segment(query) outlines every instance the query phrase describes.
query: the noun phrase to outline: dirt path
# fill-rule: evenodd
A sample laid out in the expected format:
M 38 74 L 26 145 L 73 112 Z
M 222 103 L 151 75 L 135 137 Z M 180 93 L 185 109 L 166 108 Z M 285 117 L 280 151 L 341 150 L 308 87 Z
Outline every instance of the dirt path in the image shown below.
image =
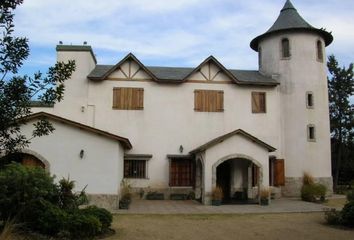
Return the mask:
M 208 240 L 245 239 L 249 240 L 258 239 L 270 239 L 274 240 L 278 239 L 295 240 L 310 239 L 327 240 L 341 239 L 345 240 L 354 239 L 354 230 L 336 228 L 325 225 L 323 213 L 295 213 L 293 214 L 260 214 L 230 215 L 225 214 L 221 215 L 116 215 L 114 218 L 113 228 L 118 232 L 116 234 L 107 239 L 112 240 L 128 239 L 131 240 L 172 240 L 187 240 Z

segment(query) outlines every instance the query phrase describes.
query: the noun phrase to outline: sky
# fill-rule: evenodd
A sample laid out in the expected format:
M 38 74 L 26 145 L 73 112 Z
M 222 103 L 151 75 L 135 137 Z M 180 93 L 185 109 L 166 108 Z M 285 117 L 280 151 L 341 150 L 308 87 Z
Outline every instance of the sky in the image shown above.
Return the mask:
M 195 67 L 210 55 L 214 56 L 224 65 L 228 68 L 237 69 L 257 69 L 258 65 L 257 54 L 249 46 L 250 41 L 255 37 L 267 31 L 275 21 L 286 0 L 128 0 L 24 0 L 24 4 L 17 8 L 15 12 L 15 35 L 28 37 L 31 51 L 30 57 L 25 61 L 21 74 L 30 74 L 39 70 L 43 72 L 55 63 L 56 57 L 55 47 L 61 41 L 65 44 L 81 45 L 85 41 L 92 47 L 99 64 L 115 64 L 127 54 L 131 52 L 147 66 L 172 66 Z M 334 41 L 327 49 L 327 54 L 334 54 L 342 66 L 354 62 L 354 0 L 291 0 L 304 19 L 317 28 L 324 27 L 334 35 Z

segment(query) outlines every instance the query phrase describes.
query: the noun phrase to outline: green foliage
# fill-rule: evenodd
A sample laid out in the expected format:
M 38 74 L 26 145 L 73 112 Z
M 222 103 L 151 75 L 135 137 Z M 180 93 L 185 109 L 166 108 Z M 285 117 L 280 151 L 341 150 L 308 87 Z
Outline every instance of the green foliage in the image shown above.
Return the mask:
M 58 189 L 54 182 L 52 177 L 42 169 L 38 168 L 29 168 L 13 162 L 4 169 L 0 171 L 0 220 L 6 220 L 13 217 L 19 213 L 19 210 L 26 206 L 35 199 L 38 200 L 46 200 L 54 204 L 58 202 Z
M 333 225 L 337 225 L 341 224 L 341 212 L 336 210 L 337 209 L 331 208 L 333 209 L 327 210 L 325 212 L 325 219 L 328 224 Z
M 18 5 L 22 4 L 23 0 L 2 0 L 0 3 L 0 152 L 10 153 L 27 146 L 30 142 L 31 138 L 29 140 L 25 135 L 21 134 L 20 125 L 26 122 L 24 118 L 31 113 L 30 104 L 32 99 L 36 98 L 41 101 L 47 104 L 52 104 L 63 99 L 64 83 L 72 74 L 75 70 L 75 61 L 69 61 L 66 63 L 59 62 L 49 69 L 46 76 L 39 72 L 32 77 L 16 75 L 26 59 L 29 55 L 28 39 L 23 37 L 14 37 L 14 16 L 13 12 Z M 32 138 L 50 134 L 54 129 L 52 125 L 45 119 L 40 119 L 34 126 Z
M 352 189 L 348 191 L 346 195 L 348 201 L 354 201 L 354 189 Z
M 86 208 L 80 210 L 83 214 L 88 215 L 95 216 L 101 222 L 102 226 L 102 231 L 104 232 L 110 228 L 113 218 L 112 214 L 110 212 L 103 208 L 99 208 L 96 206 L 90 206 Z
M 31 167 L 26 167 L 17 163 L 12 163 L 0 170 L 0 221 L 5 221 L 10 218 L 28 230 L 51 236 L 62 237 L 73 239 L 84 239 L 93 237 L 108 230 L 112 222 L 112 215 L 107 210 L 93 206 L 81 210 L 79 207 L 87 198 L 83 190 L 78 194 L 72 193 L 75 186 L 74 181 L 67 179 L 60 180 L 59 184 L 54 184 L 54 177 L 52 177 L 41 168 Z
M 328 78 L 329 100 L 330 119 L 332 150 L 332 160 L 334 183 L 334 189 L 339 184 L 340 174 L 350 168 L 351 172 L 345 174 L 349 177 L 352 177 L 354 173 L 354 163 L 349 163 L 351 158 L 350 155 L 354 155 L 352 148 L 354 145 L 354 133 L 353 129 L 354 125 L 354 104 L 350 101 L 350 97 L 354 95 L 353 63 L 350 64 L 348 68 L 340 67 L 334 55 L 329 56 L 327 66 L 330 74 Z
M 342 224 L 349 227 L 354 227 L 354 201 L 349 201 L 343 208 L 341 214 Z
M 78 211 L 69 215 L 68 219 L 67 219 L 65 231 L 66 231 L 70 234 L 70 238 L 73 239 L 90 239 L 102 232 L 102 225 L 98 218 L 95 216 L 87 214 L 82 214 Z
M 323 201 L 325 200 L 326 190 L 327 190 L 325 185 L 319 184 L 306 184 L 308 185 L 303 185 L 301 189 L 301 197 L 303 201 L 315 202 L 319 201 Z

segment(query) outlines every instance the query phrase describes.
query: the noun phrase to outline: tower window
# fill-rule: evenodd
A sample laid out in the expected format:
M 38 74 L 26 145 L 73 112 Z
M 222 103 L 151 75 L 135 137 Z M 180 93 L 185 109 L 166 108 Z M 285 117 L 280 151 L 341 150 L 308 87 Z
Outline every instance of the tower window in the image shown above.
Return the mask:
M 312 108 L 310 109 L 314 108 L 314 100 L 313 93 L 311 92 L 307 92 L 306 95 L 306 104 L 307 108 Z
M 323 50 L 322 43 L 319 39 L 317 42 L 317 60 L 321 62 L 323 62 Z
M 309 124 L 307 127 L 307 131 L 308 141 L 313 142 L 317 141 L 316 140 L 316 138 L 315 134 L 316 134 L 315 130 L 315 126 L 313 124 Z
M 258 58 L 259 68 L 263 67 L 262 66 L 262 49 L 263 48 L 259 47 L 258 52 Z
M 290 58 L 291 54 L 290 53 L 290 43 L 288 38 L 284 38 L 284 40 L 283 38 L 281 43 L 282 47 L 282 58 Z

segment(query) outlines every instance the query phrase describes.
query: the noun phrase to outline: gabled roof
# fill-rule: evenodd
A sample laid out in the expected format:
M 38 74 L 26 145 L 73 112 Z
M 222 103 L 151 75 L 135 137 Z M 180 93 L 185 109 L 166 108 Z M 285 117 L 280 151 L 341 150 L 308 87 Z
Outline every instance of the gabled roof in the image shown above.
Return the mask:
M 198 71 L 206 64 L 210 62 L 214 63 L 217 66 L 225 73 L 229 78 L 237 83 L 238 81 L 235 76 L 230 73 L 229 70 L 224 67 L 215 57 L 211 55 L 207 58 L 191 72 L 183 79 L 183 81 L 187 80 L 190 76 Z
M 314 27 L 304 20 L 297 11 L 293 5 L 290 0 L 287 0 L 284 6 L 280 12 L 280 14 L 275 22 L 269 30 L 263 34 L 257 37 L 251 41 L 250 45 L 253 50 L 258 51 L 258 44 L 261 39 L 272 34 L 285 31 L 301 31 L 314 32 L 322 36 L 325 41 L 327 47 L 333 40 L 333 36 L 328 32 L 322 29 L 318 29 Z
M 235 135 L 240 135 L 265 148 L 270 152 L 272 152 L 276 150 L 277 149 L 273 147 L 264 142 L 250 134 L 241 129 L 238 129 L 234 131 L 221 136 L 214 139 L 202 145 L 191 151 L 190 150 L 190 154 L 194 154 L 205 150 L 217 144 L 222 142 L 227 139 Z
M 25 118 L 19 120 L 22 121 L 28 121 L 34 119 L 42 118 L 49 119 L 55 121 L 75 127 L 80 129 L 86 131 L 100 135 L 120 142 L 125 149 L 131 149 L 132 147 L 131 143 L 130 143 L 129 139 L 120 136 L 95 128 L 70 120 L 56 115 L 44 112 L 38 112 L 25 117 Z
M 205 63 L 211 61 L 221 68 L 225 74 L 233 80 L 236 84 L 243 85 L 275 86 L 279 84 L 276 80 L 270 77 L 264 75 L 258 71 L 254 70 L 246 70 L 226 69 L 215 57 L 211 56 L 206 59 L 199 65 L 195 68 L 177 67 L 170 67 L 148 66 L 144 66 L 144 70 L 150 74 L 155 77 L 155 81 L 161 83 L 181 83 L 186 82 L 188 77 L 199 70 Z M 105 80 L 116 68 L 117 70 L 117 65 L 96 65 L 96 66 L 87 77 L 92 80 L 101 81 Z M 126 57 L 118 63 L 121 64 L 128 58 Z M 139 66 L 143 66 L 142 64 Z
M 122 64 L 128 60 L 132 60 L 136 62 L 153 80 L 158 81 L 158 80 L 154 74 L 148 69 L 131 53 L 130 53 L 127 55 L 120 61 L 115 65 L 108 69 L 108 66 L 110 65 L 100 65 L 105 67 L 101 67 L 97 70 L 99 70 L 101 74 L 100 75 L 97 71 L 95 72 L 94 70 L 86 77 L 92 80 L 103 80 L 107 77 L 113 72 L 117 69 L 121 67 Z

